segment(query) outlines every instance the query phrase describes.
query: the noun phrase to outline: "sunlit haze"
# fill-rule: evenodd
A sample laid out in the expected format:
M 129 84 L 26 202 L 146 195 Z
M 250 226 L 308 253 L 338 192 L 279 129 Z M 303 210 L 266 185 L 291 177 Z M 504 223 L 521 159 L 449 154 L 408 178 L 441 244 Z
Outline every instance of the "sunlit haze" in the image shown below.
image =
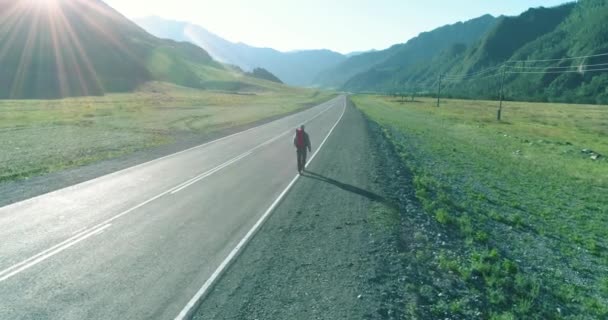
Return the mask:
M 345 53 L 355 51 L 385 48 L 393 44 L 404 42 L 421 32 L 431 30 L 439 26 L 469 19 L 488 13 L 495 15 L 516 15 L 530 7 L 543 6 L 554 6 L 565 2 L 565 0 L 523 0 L 497 1 L 478 0 L 458 1 L 427 0 L 423 1 L 383 0 L 372 1 L 364 0 L 341 0 L 333 1 L 311 0 L 307 1 L 279 0 L 224 0 L 220 1 L 200 0 L 107 0 L 106 2 L 130 18 L 152 15 L 195 23 L 229 40 L 257 46 L 270 47 L 285 51 L 300 49 L 326 48 Z

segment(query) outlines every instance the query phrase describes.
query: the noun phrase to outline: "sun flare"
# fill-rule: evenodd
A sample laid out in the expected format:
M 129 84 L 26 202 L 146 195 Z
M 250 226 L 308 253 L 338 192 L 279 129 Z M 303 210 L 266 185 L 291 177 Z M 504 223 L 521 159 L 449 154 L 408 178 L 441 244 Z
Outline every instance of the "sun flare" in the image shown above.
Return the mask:
M 133 53 L 124 45 L 122 35 L 113 31 L 112 25 L 115 18 L 109 9 L 102 1 L 86 0 L 12 0 L 4 5 L 4 0 L 0 0 L 0 35 L 4 36 L 0 44 L 0 61 L 7 57 L 15 57 L 16 64 L 9 66 L 3 66 L 2 71 L 10 75 L 9 90 L 9 97 L 20 97 L 25 95 L 25 91 L 41 80 L 34 80 L 33 74 L 39 79 L 43 78 L 50 84 L 40 88 L 45 89 L 50 86 L 54 86 L 61 97 L 76 93 L 84 95 L 99 94 L 105 91 L 99 79 L 98 68 L 90 57 L 100 51 L 88 39 L 103 39 L 108 47 L 127 57 L 132 57 Z M 80 12 L 92 12 L 99 18 L 93 19 L 88 15 L 79 15 Z M 45 55 L 37 55 L 42 51 Z
M 57 3 L 62 0 L 24 0 L 32 5 L 38 6 L 49 7 L 57 4 Z

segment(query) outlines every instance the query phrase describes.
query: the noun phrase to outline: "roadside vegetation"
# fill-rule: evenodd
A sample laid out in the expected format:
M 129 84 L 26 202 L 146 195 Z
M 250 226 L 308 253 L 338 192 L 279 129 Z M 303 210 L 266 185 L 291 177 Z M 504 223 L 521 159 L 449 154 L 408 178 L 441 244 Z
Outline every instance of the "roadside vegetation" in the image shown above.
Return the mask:
M 132 93 L 117 93 L 104 96 L 71 98 L 56 100 L 0 100 L 0 140 L 3 146 L 0 155 L 0 182 L 19 180 L 121 156 L 140 150 L 174 142 L 185 136 L 203 138 L 211 133 L 253 123 L 267 118 L 284 114 L 321 103 L 331 98 L 333 94 L 304 89 L 290 88 L 269 82 L 256 80 L 250 90 L 226 91 L 198 90 L 160 82 L 151 82 Z
M 403 164 L 411 173 L 411 179 L 399 181 L 414 188 L 416 201 L 431 223 L 419 223 L 411 217 L 403 217 L 401 222 L 416 230 L 407 236 L 402 255 L 407 270 L 418 278 L 407 280 L 402 289 L 412 298 L 405 307 L 409 318 L 492 319 L 604 319 L 608 317 L 608 165 L 608 108 L 601 106 L 507 102 L 505 106 L 502 122 L 496 121 L 496 101 L 443 100 L 439 109 L 431 98 L 405 103 L 394 97 L 359 95 L 352 100 L 373 122 L 378 124 Z

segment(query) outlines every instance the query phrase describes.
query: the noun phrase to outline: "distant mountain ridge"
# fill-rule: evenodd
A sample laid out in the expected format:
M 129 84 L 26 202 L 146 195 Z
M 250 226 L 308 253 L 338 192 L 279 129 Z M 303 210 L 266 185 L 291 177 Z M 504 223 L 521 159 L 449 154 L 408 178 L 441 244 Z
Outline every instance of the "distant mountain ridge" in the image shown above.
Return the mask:
M 357 92 L 435 92 L 440 78 L 443 95 L 449 97 L 494 99 L 498 98 L 502 72 L 504 72 L 504 94 L 506 99 L 608 104 L 608 22 L 608 2 L 604 0 L 581 0 L 553 7 L 532 8 L 517 16 L 496 18 L 485 16 L 465 22 L 439 28 L 422 34 L 404 44 L 399 44 L 382 51 L 361 54 L 350 58 L 335 67 L 322 72 L 316 80 L 322 86 Z
M 424 32 L 403 44 L 397 44 L 385 50 L 363 53 L 350 58 L 333 68 L 324 71 L 317 77 L 316 82 L 324 87 L 346 88 L 350 90 L 372 90 L 385 87 L 384 81 L 392 81 L 391 75 L 404 69 L 430 60 L 434 54 L 447 49 L 458 42 L 467 45 L 479 40 L 498 20 L 490 15 L 485 15 L 478 18 L 467 21 L 441 27 L 429 32 Z
M 238 66 L 246 71 L 250 71 L 257 67 L 264 68 L 275 75 L 288 85 L 307 86 L 313 85 L 317 74 L 345 60 L 347 56 L 328 50 L 305 50 L 289 52 L 282 52 L 268 48 L 259 48 L 240 43 L 233 43 L 218 36 L 199 26 L 186 22 L 167 20 L 157 17 L 147 17 L 134 20 L 140 26 L 156 36 L 179 41 L 188 41 L 197 45 L 209 52 L 212 57 L 219 61 Z

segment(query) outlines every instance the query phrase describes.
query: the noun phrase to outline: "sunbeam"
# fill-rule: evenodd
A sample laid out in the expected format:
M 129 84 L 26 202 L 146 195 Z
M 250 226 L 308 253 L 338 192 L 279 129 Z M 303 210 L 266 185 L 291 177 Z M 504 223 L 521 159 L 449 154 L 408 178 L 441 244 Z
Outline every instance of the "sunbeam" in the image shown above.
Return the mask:
M 100 79 L 99 72 L 112 73 L 113 70 L 104 64 L 108 59 L 102 56 L 105 51 L 120 63 L 128 65 L 130 61 L 140 60 L 137 54 L 131 51 L 125 43 L 129 40 L 127 35 L 117 32 L 115 15 L 103 2 L 88 0 L 19 0 L 10 2 L 0 2 L 0 59 L 9 58 L 16 63 L 4 67 L 0 80 L 0 84 L 8 89 L 8 98 L 20 98 L 24 96 L 59 97 L 74 95 L 97 95 L 105 93 L 105 84 Z

